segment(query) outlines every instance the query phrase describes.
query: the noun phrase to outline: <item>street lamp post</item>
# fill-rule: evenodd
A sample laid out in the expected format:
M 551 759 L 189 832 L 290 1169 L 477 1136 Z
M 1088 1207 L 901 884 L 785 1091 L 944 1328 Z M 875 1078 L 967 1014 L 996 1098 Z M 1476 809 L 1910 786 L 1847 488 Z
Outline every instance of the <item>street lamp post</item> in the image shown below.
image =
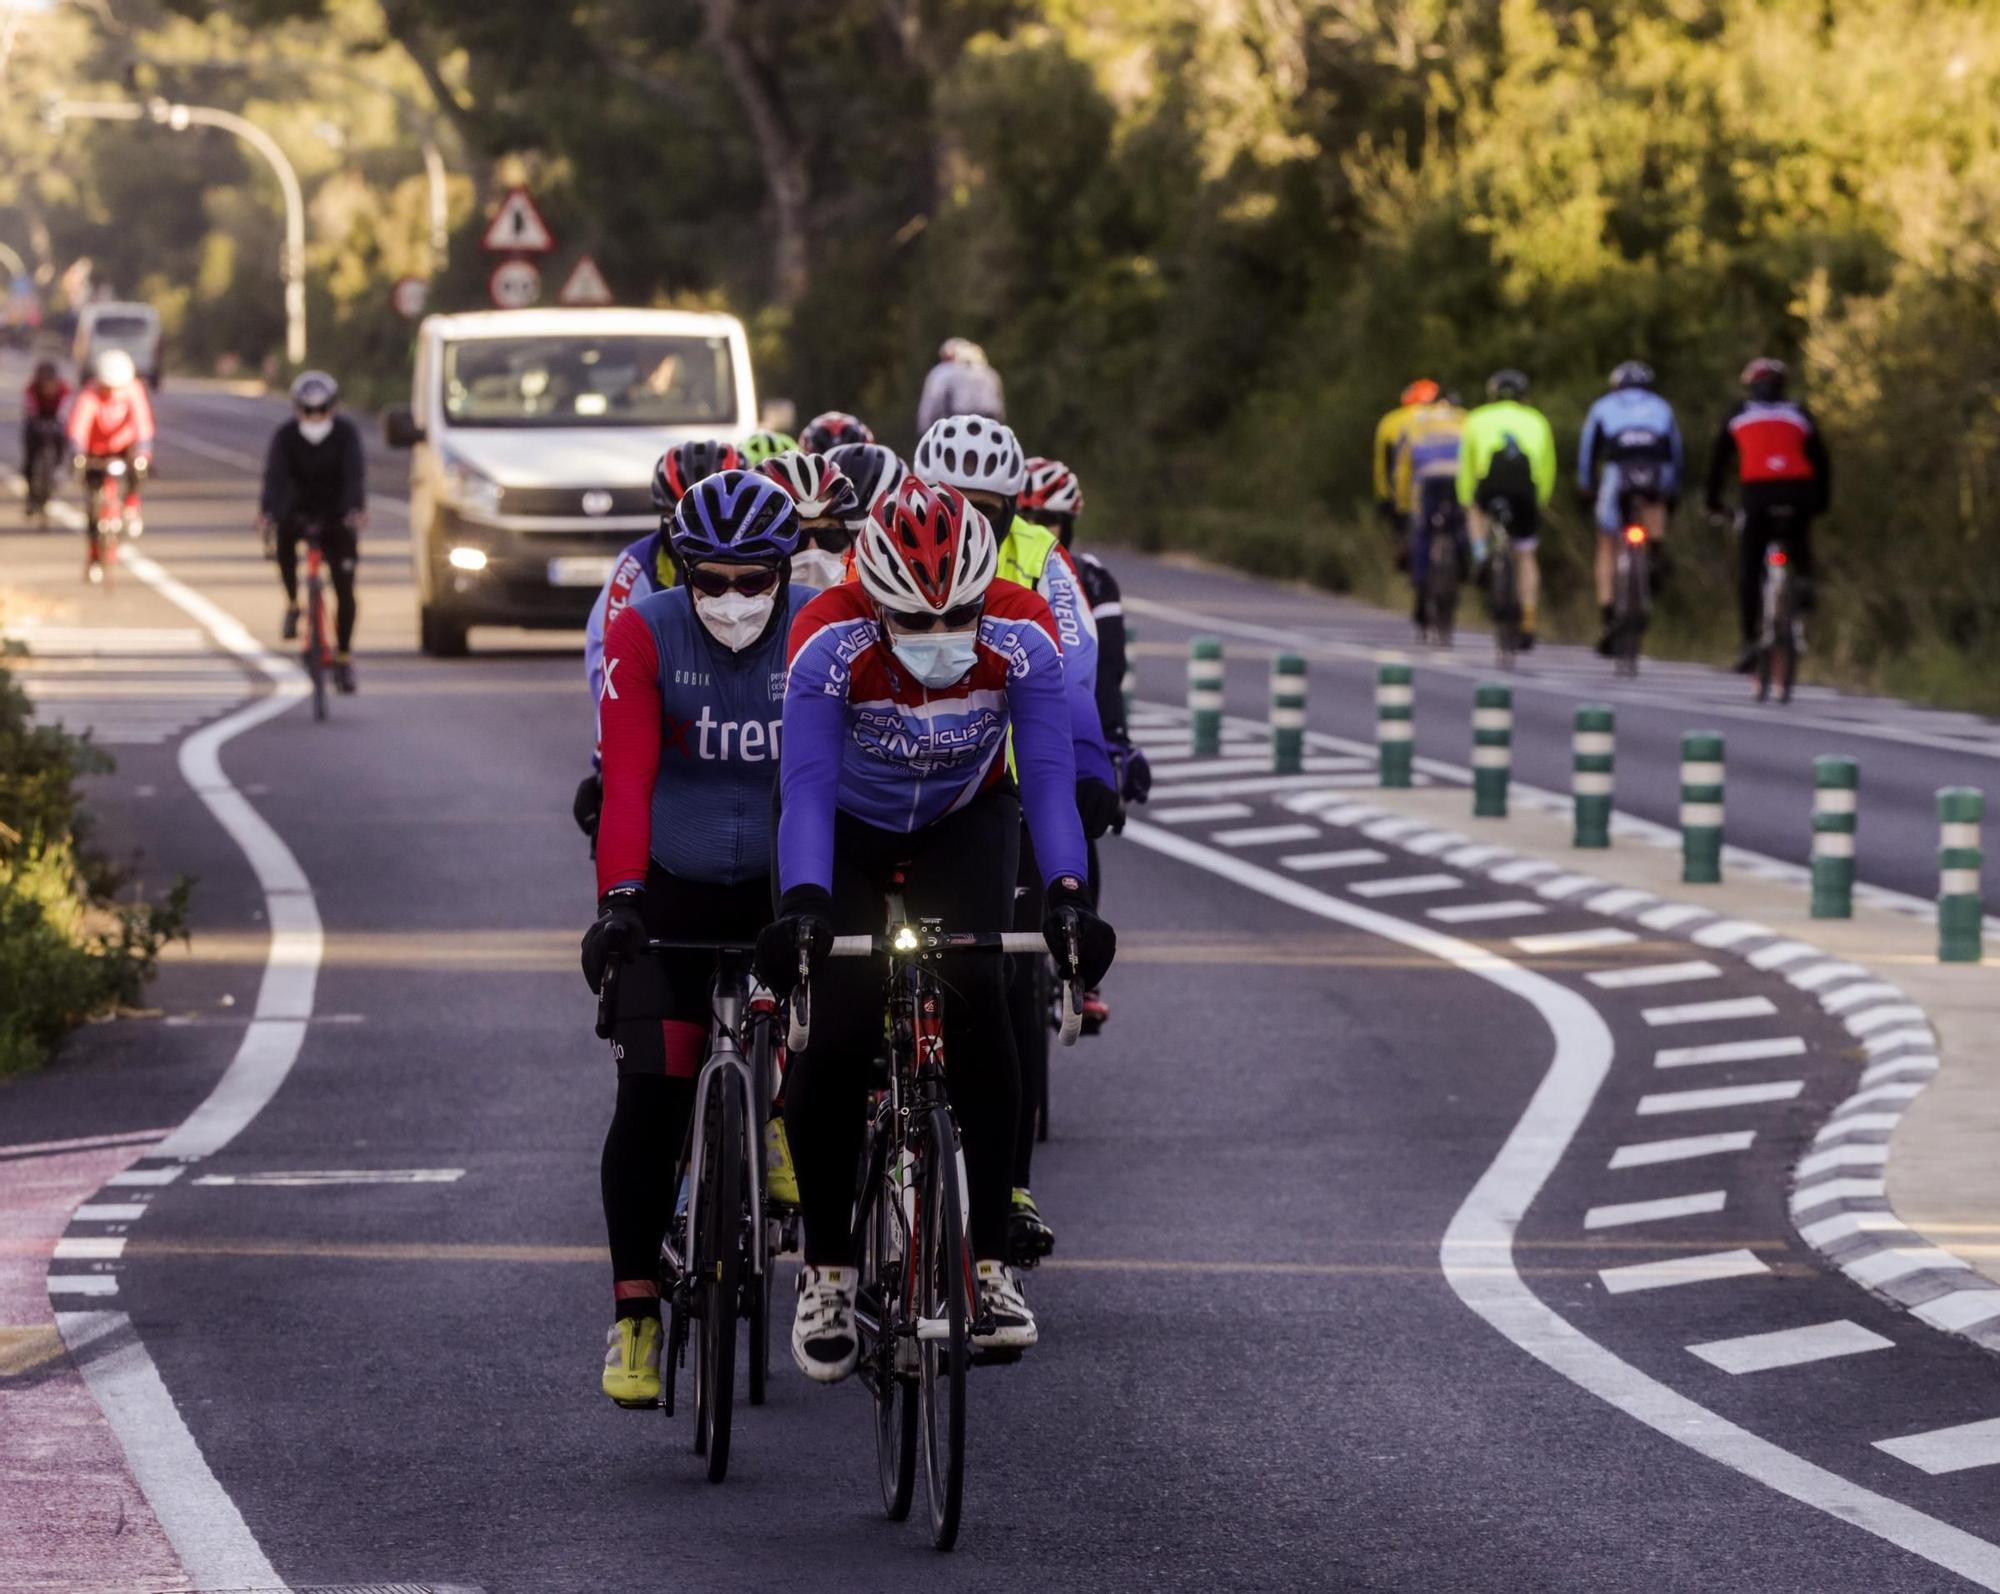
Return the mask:
M 196 125 L 226 130 L 254 148 L 271 168 L 280 185 L 286 208 L 286 237 L 281 266 L 286 316 L 286 354 L 291 366 L 303 365 L 307 352 L 304 202 L 297 173 L 279 146 L 262 129 L 238 115 L 214 108 L 188 105 L 156 98 L 143 105 L 124 101 L 96 102 L 56 100 L 49 107 L 50 120 L 57 122 L 67 118 L 133 122 L 147 120 L 178 133 Z

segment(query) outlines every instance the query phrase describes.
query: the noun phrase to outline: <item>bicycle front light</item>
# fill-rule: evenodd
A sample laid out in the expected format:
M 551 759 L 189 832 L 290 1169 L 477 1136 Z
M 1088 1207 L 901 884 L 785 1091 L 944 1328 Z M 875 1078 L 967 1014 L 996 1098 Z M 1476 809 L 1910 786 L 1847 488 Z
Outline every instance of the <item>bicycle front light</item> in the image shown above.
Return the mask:
M 920 949 L 920 940 L 915 930 L 907 925 L 896 927 L 892 935 L 891 942 L 893 950 L 899 953 L 913 953 Z

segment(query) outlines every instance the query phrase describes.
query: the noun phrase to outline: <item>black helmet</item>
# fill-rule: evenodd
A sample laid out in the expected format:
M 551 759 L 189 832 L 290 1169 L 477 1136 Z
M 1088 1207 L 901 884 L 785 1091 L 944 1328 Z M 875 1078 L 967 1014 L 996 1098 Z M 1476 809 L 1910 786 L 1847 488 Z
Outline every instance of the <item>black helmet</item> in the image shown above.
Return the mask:
M 331 409 L 339 398 L 339 385 L 334 377 L 320 370 L 306 370 L 296 378 L 290 388 L 290 399 L 294 409 L 303 412 L 323 412 Z
M 717 439 L 696 439 L 670 447 L 657 462 L 651 485 L 652 502 L 662 516 L 671 515 L 687 492 L 696 482 L 723 471 L 744 469 L 746 463 L 740 450 L 734 443 Z
M 845 475 L 853 485 L 864 513 L 872 513 L 876 505 L 895 493 L 907 469 L 903 461 L 887 446 L 871 443 L 841 444 L 827 451 L 825 458 Z
M 1609 384 L 1612 390 L 1621 390 L 1633 388 L 1651 389 L 1655 382 L 1655 373 L 1649 365 L 1640 360 L 1627 360 L 1616 367 L 1610 375 Z
M 1497 371 L 1489 377 L 1486 388 L 1489 399 L 1496 400 L 1517 399 L 1527 392 L 1530 384 L 1527 376 L 1518 370 L 1510 368 Z
M 1762 399 L 1774 399 L 1785 395 L 1789 372 L 1783 361 L 1768 357 L 1760 357 L 1747 364 L 1741 374 L 1741 382 L 1752 396 Z

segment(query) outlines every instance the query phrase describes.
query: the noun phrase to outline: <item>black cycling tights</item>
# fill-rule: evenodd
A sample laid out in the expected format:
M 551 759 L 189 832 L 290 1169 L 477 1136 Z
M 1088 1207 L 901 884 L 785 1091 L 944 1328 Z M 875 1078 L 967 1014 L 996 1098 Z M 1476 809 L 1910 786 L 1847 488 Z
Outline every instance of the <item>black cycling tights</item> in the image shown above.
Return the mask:
M 884 966 L 874 959 L 830 959 L 814 978 L 812 1044 L 787 1067 L 785 1119 L 803 1201 L 805 1261 L 814 1265 L 850 1265 L 855 1261 L 851 1225 L 871 1068 L 882 1046 Z M 939 917 L 948 930 L 1003 930 L 1010 926 L 1021 822 L 1017 797 L 995 789 L 960 811 L 910 835 L 882 831 L 841 814 L 836 822 L 833 889 L 835 933 L 881 933 L 885 897 L 895 866 L 908 860 L 905 904 L 913 917 Z M 1000 956 L 975 954 L 948 960 L 941 968 L 947 987 L 945 1034 L 948 1086 L 964 1149 L 971 1204 L 969 1224 L 976 1259 L 1005 1260 L 1019 1079 Z
M 618 1080 L 616 1107 L 601 1156 L 601 1183 L 615 1282 L 644 1282 L 658 1279 L 661 1250 L 677 1191 L 677 1163 L 693 1101 L 694 1080 L 621 1073 Z M 658 1295 L 618 1300 L 619 1315 L 658 1315 Z
M 354 531 L 343 524 L 333 522 L 322 531 L 322 549 L 328 578 L 335 595 L 336 649 L 343 654 L 350 652 L 356 617 L 356 573 L 358 562 L 358 539 Z M 277 538 L 277 563 L 289 605 L 298 607 L 298 527 L 282 528 Z

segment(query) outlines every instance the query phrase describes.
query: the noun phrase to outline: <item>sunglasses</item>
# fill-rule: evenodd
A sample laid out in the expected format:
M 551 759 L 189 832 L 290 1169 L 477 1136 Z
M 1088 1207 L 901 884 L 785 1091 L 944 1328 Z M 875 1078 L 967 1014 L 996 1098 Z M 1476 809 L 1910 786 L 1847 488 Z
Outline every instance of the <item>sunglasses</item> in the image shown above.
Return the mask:
M 696 592 L 708 597 L 722 597 L 734 591 L 753 598 L 773 590 L 780 578 L 779 571 L 771 568 L 749 569 L 733 576 L 697 565 L 686 573 L 688 584 Z
M 836 521 L 806 522 L 802 528 L 801 547 L 816 546 L 830 553 L 841 554 L 849 550 L 853 545 L 855 538 L 854 532 L 842 522 Z
M 332 412 L 332 406 L 305 408 L 300 409 L 299 413 L 302 418 L 309 419 L 322 419 L 328 417 Z
M 897 632 L 912 633 L 962 630 L 975 625 L 983 611 L 983 601 L 973 601 L 936 614 L 929 613 L 919 614 L 891 613 L 888 617 L 891 628 Z

